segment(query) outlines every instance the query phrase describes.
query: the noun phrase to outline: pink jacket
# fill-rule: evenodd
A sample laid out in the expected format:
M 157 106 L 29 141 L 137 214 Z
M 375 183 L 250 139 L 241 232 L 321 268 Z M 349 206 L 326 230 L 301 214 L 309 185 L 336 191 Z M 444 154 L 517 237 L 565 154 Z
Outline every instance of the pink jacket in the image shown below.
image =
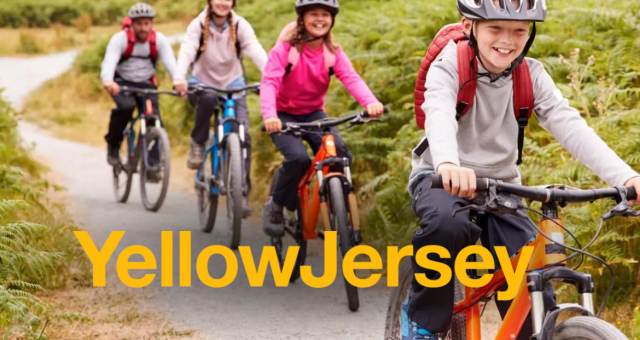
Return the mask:
M 261 104 L 263 119 L 277 117 L 277 111 L 282 111 L 290 114 L 301 115 L 324 109 L 325 97 L 330 84 L 330 79 L 324 64 L 323 47 L 313 50 L 305 45 L 295 68 L 283 79 L 288 61 L 288 53 L 290 45 L 288 42 L 278 42 L 276 46 L 270 51 L 268 60 L 264 70 L 261 85 Z M 336 62 L 334 68 L 334 73 L 347 89 L 363 107 L 378 101 L 362 79 L 353 68 L 350 61 L 340 47 L 336 52 Z

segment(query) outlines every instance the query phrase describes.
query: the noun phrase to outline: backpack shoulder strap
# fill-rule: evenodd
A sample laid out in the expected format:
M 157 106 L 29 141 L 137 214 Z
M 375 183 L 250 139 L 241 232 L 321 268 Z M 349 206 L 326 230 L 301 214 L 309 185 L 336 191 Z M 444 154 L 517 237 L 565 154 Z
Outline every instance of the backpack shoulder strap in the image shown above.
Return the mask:
M 330 77 L 335 74 L 334 69 L 335 64 L 336 62 L 336 58 L 335 54 L 331 52 L 329 48 L 324 43 L 323 45 L 323 50 L 324 60 L 325 66 Z
M 125 61 L 132 55 L 136 39 L 133 30 L 129 28 L 125 28 L 124 31 L 126 35 L 127 41 L 127 45 L 125 49 L 125 50 L 121 56 L 119 63 L 121 63 Z
M 201 49 L 204 44 L 204 25 L 201 21 L 200 23 L 201 32 L 200 36 L 198 48 L 196 54 L 196 56 L 193 63 L 195 63 L 200 57 L 202 53 Z
M 513 75 L 514 99 L 514 114 L 515 114 L 519 129 L 518 136 L 518 158 L 517 163 L 519 166 L 522 162 L 522 154 L 524 143 L 524 139 L 525 129 L 532 114 L 534 106 L 534 102 L 533 85 L 529 67 L 527 62 L 525 59 L 521 65 L 513 71 Z
M 158 59 L 157 37 L 155 30 L 152 30 L 149 35 L 148 39 L 150 51 L 150 58 L 155 67 L 155 65 Z
M 289 74 L 296 65 L 298 62 L 300 57 L 300 53 L 294 45 L 293 47 L 290 43 L 287 61 L 287 65 L 285 69 L 285 77 Z
M 238 33 L 239 25 L 239 20 L 238 20 L 235 25 L 236 37 L 235 46 L 238 59 L 242 59 L 242 55 L 241 46 Z
M 473 69 L 477 69 L 477 61 L 475 57 L 475 53 L 469 45 L 467 41 L 460 41 L 457 45 L 457 63 L 459 84 L 456 108 L 457 113 L 456 120 L 458 120 L 466 114 L 470 109 L 472 107 L 476 92 L 477 86 L 477 79 L 475 79 Z

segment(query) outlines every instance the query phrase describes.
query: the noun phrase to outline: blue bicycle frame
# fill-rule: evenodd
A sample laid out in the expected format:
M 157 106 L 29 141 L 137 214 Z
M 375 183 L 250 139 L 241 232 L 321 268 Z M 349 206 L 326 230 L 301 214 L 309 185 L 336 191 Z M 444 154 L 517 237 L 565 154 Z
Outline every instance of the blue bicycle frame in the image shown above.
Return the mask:
M 232 131 L 234 125 L 238 127 L 238 134 L 240 139 L 243 155 L 243 160 L 247 158 L 247 154 L 245 144 L 245 127 L 243 123 L 237 120 L 236 113 L 236 103 L 233 97 L 233 93 L 243 92 L 249 89 L 255 89 L 260 84 L 239 88 L 224 90 L 200 84 L 196 86 L 197 90 L 201 90 L 207 87 L 225 95 L 219 95 L 220 99 L 224 101 L 222 118 L 220 121 L 216 118 L 216 127 L 215 129 L 213 143 L 207 146 L 204 155 L 204 159 L 207 160 L 209 154 L 211 154 L 210 160 L 212 168 L 212 173 L 214 184 L 210 188 L 210 194 L 215 195 L 226 194 L 224 167 L 220 165 L 227 160 L 227 153 L 225 145 L 227 137 Z M 201 175 L 202 167 L 196 171 L 196 182 L 198 182 Z M 243 177 L 244 179 L 244 162 L 241 162 L 242 166 Z M 245 195 L 247 188 L 243 184 L 243 190 Z

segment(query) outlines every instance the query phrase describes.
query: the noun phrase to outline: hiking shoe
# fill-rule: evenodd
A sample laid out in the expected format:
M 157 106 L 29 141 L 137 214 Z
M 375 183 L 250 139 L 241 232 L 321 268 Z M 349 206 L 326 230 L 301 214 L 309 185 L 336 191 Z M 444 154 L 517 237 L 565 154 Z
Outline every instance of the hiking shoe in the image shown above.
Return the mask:
M 401 340 L 438 340 L 437 336 L 425 329 L 420 326 L 416 323 L 409 319 L 407 314 L 409 297 L 407 297 L 404 302 L 401 309 Z
M 146 182 L 151 183 L 159 183 L 161 180 L 162 179 L 158 171 L 156 170 L 147 170 L 146 175 Z
M 247 197 L 243 197 L 242 201 L 243 217 L 244 218 L 246 218 L 250 216 L 252 211 L 248 201 Z
M 108 145 L 108 151 L 107 158 L 108 164 L 112 165 L 113 166 L 119 165 L 121 162 L 119 152 L 119 147 L 111 146 L 113 145 Z
M 195 170 L 199 168 L 202 164 L 204 160 L 203 161 L 204 153 L 204 146 L 200 144 L 196 143 L 192 141 L 190 145 L 188 156 L 187 165 L 189 169 Z
M 284 220 L 283 207 L 279 206 L 273 202 L 272 198 L 269 198 L 265 204 L 262 211 L 263 227 L 263 231 L 268 235 L 272 237 L 280 237 L 284 236 Z

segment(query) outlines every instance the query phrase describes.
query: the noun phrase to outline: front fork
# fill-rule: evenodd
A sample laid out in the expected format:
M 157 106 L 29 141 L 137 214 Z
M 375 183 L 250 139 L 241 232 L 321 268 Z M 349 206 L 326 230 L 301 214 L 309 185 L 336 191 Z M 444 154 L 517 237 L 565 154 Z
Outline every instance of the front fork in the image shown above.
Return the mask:
M 359 245 L 362 241 L 362 237 L 360 227 L 360 219 L 356 196 L 353 187 L 349 163 L 348 158 L 334 159 L 336 158 L 323 161 L 316 164 L 316 172 L 318 180 L 321 213 L 324 230 L 327 231 L 331 230 L 329 210 L 327 203 L 327 193 L 323 168 L 326 166 L 337 162 L 342 163 L 344 171 L 344 177 L 348 182 L 347 195 L 349 216 L 350 215 L 353 237 L 355 245 Z
M 558 204 L 544 204 L 542 208 L 545 217 L 541 223 L 541 231 L 556 242 L 540 238 L 536 242 L 544 243 L 536 245 L 537 252 L 533 255 L 539 258 L 544 257 L 544 264 L 562 263 L 562 265 L 545 271 L 532 271 L 527 277 L 527 287 L 530 296 L 533 334 L 531 340 L 551 340 L 558 315 L 564 311 L 574 311 L 586 316 L 593 316 L 595 312 L 593 298 L 595 288 L 593 277 L 587 273 L 580 273 L 565 267 L 566 253 L 564 248 L 557 244 L 564 244 L 564 236 L 562 226 L 562 222 L 558 217 Z M 567 303 L 553 306 L 546 313 L 543 294 L 546 284 L 553 280 L 557 280 L 574 285 L 577 289 L 580 296 L 581 304 Z

